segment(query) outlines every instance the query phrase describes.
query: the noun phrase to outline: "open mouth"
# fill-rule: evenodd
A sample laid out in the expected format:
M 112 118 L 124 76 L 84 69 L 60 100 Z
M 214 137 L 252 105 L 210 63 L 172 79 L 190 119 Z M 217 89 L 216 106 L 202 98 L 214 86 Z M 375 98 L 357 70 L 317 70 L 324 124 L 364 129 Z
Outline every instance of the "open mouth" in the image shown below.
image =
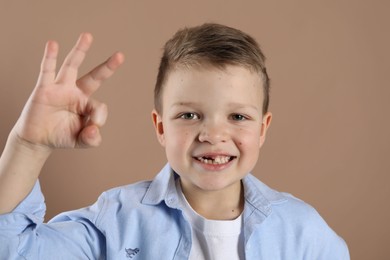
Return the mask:
M 225 164 L 231 161 L 237 157 L 235 156 L 212 156 L 214 157 L 208 156 L 202 156 L 200 157 L 195 157 L 195 159 L 203 163 L 208 164 L 218 165 Z

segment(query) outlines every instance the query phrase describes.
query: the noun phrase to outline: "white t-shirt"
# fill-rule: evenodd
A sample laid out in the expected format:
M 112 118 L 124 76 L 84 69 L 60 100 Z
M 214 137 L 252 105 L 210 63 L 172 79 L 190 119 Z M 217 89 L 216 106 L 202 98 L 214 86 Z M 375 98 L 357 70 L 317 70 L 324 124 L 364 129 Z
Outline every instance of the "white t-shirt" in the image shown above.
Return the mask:
M 192 246 L 189 259 L 192 260 L 231 260 L 244 259 L 244 244 L 242 228 L 242 217 L 241 215 L 237 218 L 233 220 L 210 220 L 203 217 L 194 211 L 186 199 L 181 189 L 180 180 L 177 178 L 176 185 L 179 194 L 180 202 L 183 207 L 183 211 L 184 215 L 189 222 L 192 228 Z

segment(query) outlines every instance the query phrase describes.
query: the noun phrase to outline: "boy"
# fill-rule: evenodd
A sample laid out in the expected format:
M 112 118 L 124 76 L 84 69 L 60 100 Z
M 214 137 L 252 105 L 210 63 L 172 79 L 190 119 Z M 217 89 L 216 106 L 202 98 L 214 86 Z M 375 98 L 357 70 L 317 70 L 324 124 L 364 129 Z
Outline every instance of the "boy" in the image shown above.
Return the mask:
M 107 114 L 105 106 L 90 97 L 104 79 L 110 77 L 123 61 L 123 55 L 117 52 L 104 63 L 76 81 L 78 69 L 92 41 L 90 34 L 83 34 L 65 60 L 56 76 L 55 68 L 58 45 L 54 42 L 48 42 L 46 48 L 37 85 L 9 137 L 0 162 L 0 255 L 8 259 L 270 259 L 349 259 L 348 250 L 343 240 L 332 231 L 313 208 L 290 195 L 274 191 L 249 174 L 257 161 L 260 147 L 263 145 L 272 116 L 268 109 L 269 80 L 264 63 L 264 57 L 255 40 L 239 30 L 216 24 L 204 25 L 178 31 L 166 44 L 160 65 L 155 91 L 155 106 L 152 116 L 158 140 L 165 149 L 168 162 L 154 180 L 116 188 L 102 194 L 93 206 L 58 215 L 47 224 L 42 223 L 45 207 L 37 179 L 42 165 L 53 150 L 59 147 L 71 148 L 97 146 L 101 140 L 99 129 L 104 124 Z

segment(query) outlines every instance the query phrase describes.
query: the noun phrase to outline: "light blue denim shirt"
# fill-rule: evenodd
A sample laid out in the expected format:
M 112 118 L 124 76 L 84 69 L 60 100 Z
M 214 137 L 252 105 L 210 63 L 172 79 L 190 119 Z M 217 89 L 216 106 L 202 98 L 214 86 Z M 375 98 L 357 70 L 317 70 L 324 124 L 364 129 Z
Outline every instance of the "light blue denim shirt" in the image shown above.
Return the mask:
M 151 260 L 188 259 L 191 248 L 191 227 L 182 214 L 174 179 L 178 177 L 167 164 L 153 181 L 147 181 L 112 189 L 102 194 L 96 203 L 89 207 L 60 214 L 47 223 L 42 223 L 45 212 L 44 199 L 38 182 L 29 196 L 11 213 L 0 215 L 0 259 L 116 259 L 146 259 Z M 312 207 L 290 195 L 272 190 L 249 173 L 243 180 L 245 195 L 245 206 L 243 214 L 246 259 L 279 260 L 277 259 L 306 260 L 341 260 L 350 259 L 347 245 L 324 221 Z

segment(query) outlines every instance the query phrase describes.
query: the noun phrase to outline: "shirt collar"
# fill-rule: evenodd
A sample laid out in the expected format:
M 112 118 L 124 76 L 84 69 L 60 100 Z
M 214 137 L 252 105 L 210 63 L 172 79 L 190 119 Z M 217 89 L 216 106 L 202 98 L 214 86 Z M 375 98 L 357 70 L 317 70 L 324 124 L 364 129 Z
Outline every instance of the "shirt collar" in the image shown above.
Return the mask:
M 175 180 L 179 177 L 172 169 L 169 164 L 166 164 L 151 183 L 141 203 L 152 205 L 156 205 L 164 201 L 168 207 L 175 208 L 179 208 L 179 199 L 175 184 Z M 244 186 L 246 203 L 250 204 L 250 206 L 258 210 L 267 216 L 271 213 L 271 208 L 272 204 L 277 204 L 286 201 L 286 197 L 281 193 L 270 188 L 252 175 L 248 174 L 243 180 L 243 184 Z
M 247 203 L 267 216 L 271 213 L 272 209 L 272 205 L 281 203 L 287 200 L 285 196 L 281 193 L 275 190 L 273 190 L 251 174 L 248 174 L 243 180 L 245 196 L 246 203 Z
M 151 183 L 142 201 L 142 203 L 150 205 L 156 205 L 164 201 L 170 207 L 176 208 L 178 204 L 178 196 L 175 185 L 175 179 L 178 178 L 177 174 L 173 171 L 169 164 L 166 164 L 163 169 L 159 172 Z

